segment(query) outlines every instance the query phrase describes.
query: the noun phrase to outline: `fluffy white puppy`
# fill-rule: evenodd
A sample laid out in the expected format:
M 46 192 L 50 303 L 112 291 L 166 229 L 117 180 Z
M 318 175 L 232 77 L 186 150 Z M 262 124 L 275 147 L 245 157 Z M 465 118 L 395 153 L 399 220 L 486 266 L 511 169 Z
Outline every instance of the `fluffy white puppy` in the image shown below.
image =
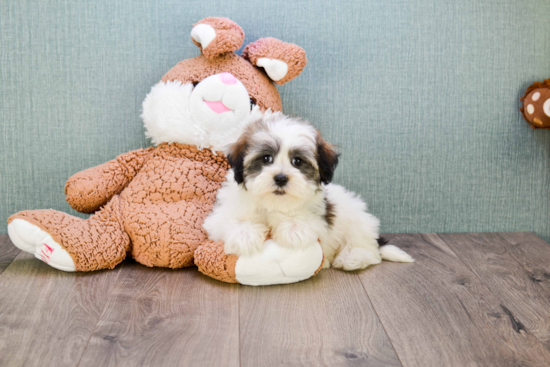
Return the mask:
M 225 252 L 229 254 L 249 255 L 262 250 L 266 237 L 271 236 L 279 245 L 297 248 L 303 248 L 320 240 L 326 259 L 323 267 L 334 267 L 349 270 L 362 269 L 385 260 L 404 262 L 413 262 L 412 257 L 393 245 L 378 246 L 384 242 L 379 237 L 379 219 L 366 212 L 366 204 L 357 196 L 330 182 L 338 162 L 338 154 L 333 147 L 323 139 L 319 131 L 303 120 L 290 118 L 280 113 L 266 113 L 263 117 L 247 127 L 236 143 L 229 148 L 227 156 L 232 169 L 228 174 L 227 181 L 218 193 L 216 206 L 203 225 L 212 240 L 221 240 L 225 242 Z

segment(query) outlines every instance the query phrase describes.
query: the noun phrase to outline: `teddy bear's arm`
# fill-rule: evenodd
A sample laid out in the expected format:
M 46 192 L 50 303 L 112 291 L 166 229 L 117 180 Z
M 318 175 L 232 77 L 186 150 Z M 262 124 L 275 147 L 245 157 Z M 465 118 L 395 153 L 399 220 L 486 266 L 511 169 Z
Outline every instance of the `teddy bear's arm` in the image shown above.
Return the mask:
M 297 77 L 303 70 L 307 63 L 306 52 L 300 47 L 291 43 L 286 43 L 271 37 L 266 37 L 258 40 L 246 46 L 243 51 L 242 56 L 256 66 L 263 67 L 270 78 L 277 84 L 281 85 Z
M 125 153 L 120 155 L 116 158 L 103 164 L 82 171 L 70 177 L 65 186 L 66 199 L 72 208 L 83 213 L 92 213 L 96 211 L 110 200 L 115 195 L 120 193 L 134 177 L 141 168 L 149 156 L 152 148 L 141 149 Z
M 194 25 L 191 33 L 191 37 L 194 43 L 201 48 L 202 53 L 209 59 L 230 52 L 234 51 L 240 48 L 244 39 L 244 33 L 241 27 L 231 20 L 227 18 L 219 17 L 207 17 L 198 22 Z

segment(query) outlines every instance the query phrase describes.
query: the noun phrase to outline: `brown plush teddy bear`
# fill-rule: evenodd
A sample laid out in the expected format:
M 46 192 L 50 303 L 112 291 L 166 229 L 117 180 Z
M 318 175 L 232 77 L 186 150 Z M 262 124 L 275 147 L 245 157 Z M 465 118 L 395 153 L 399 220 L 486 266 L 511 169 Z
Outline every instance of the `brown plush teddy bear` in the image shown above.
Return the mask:
M 550 129 L 550 79 L 547 79 L 542 82 L 536 82 L 527 89 L 524 96 L 519 100 L 523 102 L 523 106 L 520 110 L 526 121 L 535 129 L 539 128 L 544 129 Z
M 249 122 L 269 110 L 278 112 L 282 109 L 280 96 L 273 83 L 283 84 L 300 74 L 307 62 L 304 50 L 297 46 L 271 38 L 261 39 L 246 46 L 241 57 L 233 53 L 242 45 L 244 34 L 241 28 L 230 19 L 209 17 L 195 24 L 191 33 L 192 40 L 202 51 L 200 56 L 182 61 L 172 68 L 151 91 L 143 102 L 143 119 L 147 135 L 155 146 L 125 153 L 106 163 L 80 172 L 69 178 L 65 187 L 66 199 L 73 208 L 82 213 L 96 213 L 86 220 L 53 210 L 36 210 L 19 212 L 8 219 L 8 232 L 13 243 L 21 249 L 31 253 L 51 266 L 64 271 L 87 271 L 112 268 L 123 260 L 128 252 L 139 263 L 149 266 L 179 268 L 193 265 L 195 251 L 200 244 L 204 244 L 199 267 L 204 272 L 219 279 L 219 270 L 231 271 L 231 262 L 237 260 L 218 252 L 224 247 L 208 241 L 202 223 L 213 207 L 217 191 L 225 180 L 228 164 L 221 150 L 237 139 L 243 127 Z M 323 256 L 314 248 L 315 256 Z M 236 281 L 234 276 L 223 280 Z

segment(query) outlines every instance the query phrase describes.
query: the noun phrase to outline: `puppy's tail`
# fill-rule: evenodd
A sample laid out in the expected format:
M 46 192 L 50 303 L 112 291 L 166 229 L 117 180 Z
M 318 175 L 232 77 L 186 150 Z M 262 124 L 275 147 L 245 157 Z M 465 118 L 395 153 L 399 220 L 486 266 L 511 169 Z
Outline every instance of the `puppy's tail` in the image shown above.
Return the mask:
M 383 260 L 395 262 L 400 262 L 407 263 L 414 262 L 414 259 L 408 254 L 404 251 L 397 247 L 393 245 L 388 244 L 388 242 L 385 238 L 381 237 L 377 240 L 380 247 L 380 253 Z

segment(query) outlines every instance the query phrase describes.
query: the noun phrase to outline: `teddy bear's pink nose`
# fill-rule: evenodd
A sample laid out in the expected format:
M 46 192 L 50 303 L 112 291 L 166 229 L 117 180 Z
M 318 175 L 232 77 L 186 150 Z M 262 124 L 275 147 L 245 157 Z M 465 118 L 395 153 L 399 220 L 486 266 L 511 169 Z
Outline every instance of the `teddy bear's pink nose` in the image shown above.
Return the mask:
M 229 85 L 234 84 L 238 81 L 237 80 L 232 74 L 225 72 L 224 72 L 219 75 L 219 76 L 221 80 L 223 83 Z

